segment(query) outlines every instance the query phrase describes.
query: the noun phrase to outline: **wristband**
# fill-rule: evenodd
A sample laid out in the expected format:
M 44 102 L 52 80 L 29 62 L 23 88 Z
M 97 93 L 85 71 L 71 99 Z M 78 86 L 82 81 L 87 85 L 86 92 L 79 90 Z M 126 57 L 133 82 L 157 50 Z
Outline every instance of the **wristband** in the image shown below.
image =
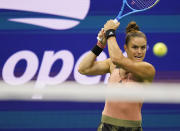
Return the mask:
M 107 39 L 114 36 L 116 37 L 115 30 L 114 29 L 110 29 L 106 31 L 105 35 L 106 39 Z
M 96 56 L 100 56 L 98 55 L 104 50 L 101 48 L 97 45 L 95 45 L 93 49 L 91 50 Z

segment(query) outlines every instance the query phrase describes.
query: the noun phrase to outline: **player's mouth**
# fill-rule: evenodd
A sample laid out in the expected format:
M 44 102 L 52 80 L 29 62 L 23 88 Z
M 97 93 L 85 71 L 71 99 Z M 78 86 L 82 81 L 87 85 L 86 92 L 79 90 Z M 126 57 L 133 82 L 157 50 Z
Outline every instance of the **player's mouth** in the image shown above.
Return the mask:
M 142 56 L 136 56 L 134 57 L 138 60 L 142 60 Z

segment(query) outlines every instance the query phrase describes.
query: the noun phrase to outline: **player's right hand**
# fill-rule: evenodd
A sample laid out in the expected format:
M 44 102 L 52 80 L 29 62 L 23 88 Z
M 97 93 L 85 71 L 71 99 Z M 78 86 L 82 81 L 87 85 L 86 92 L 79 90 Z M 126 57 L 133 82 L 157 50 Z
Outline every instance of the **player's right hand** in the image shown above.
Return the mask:
M 99 30 L 98 37 L 100 40 L 98 40 L 101 44 L 105 46 L 107 42 L 107 41 L 105 37 L 105 32 L 103 27 L 100 32 Z

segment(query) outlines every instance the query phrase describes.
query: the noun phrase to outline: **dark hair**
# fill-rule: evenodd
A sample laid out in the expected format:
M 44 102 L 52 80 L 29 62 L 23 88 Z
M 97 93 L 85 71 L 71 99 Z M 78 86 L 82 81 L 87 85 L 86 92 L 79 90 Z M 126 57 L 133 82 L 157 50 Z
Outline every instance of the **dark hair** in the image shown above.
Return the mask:
M 125 43 L 127 46 L 132 37 L 142 37 L 146 39 L 146 35 L 142 32 L 141 33 L 139 26 L 135 23 L 137 22 L 132 21 L 127 25 L 126 30 L 126 38 Z

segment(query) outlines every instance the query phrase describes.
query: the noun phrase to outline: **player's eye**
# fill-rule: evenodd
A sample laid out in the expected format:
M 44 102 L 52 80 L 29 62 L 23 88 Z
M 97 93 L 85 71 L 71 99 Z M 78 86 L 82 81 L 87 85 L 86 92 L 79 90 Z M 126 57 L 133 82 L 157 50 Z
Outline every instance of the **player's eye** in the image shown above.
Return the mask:
M 142 46 L 141 49 L 144 50 L 146 49 L 146 46 Z
M 135 49 L 138 49 L 138 46 L 134 46 L 131 48 Z

